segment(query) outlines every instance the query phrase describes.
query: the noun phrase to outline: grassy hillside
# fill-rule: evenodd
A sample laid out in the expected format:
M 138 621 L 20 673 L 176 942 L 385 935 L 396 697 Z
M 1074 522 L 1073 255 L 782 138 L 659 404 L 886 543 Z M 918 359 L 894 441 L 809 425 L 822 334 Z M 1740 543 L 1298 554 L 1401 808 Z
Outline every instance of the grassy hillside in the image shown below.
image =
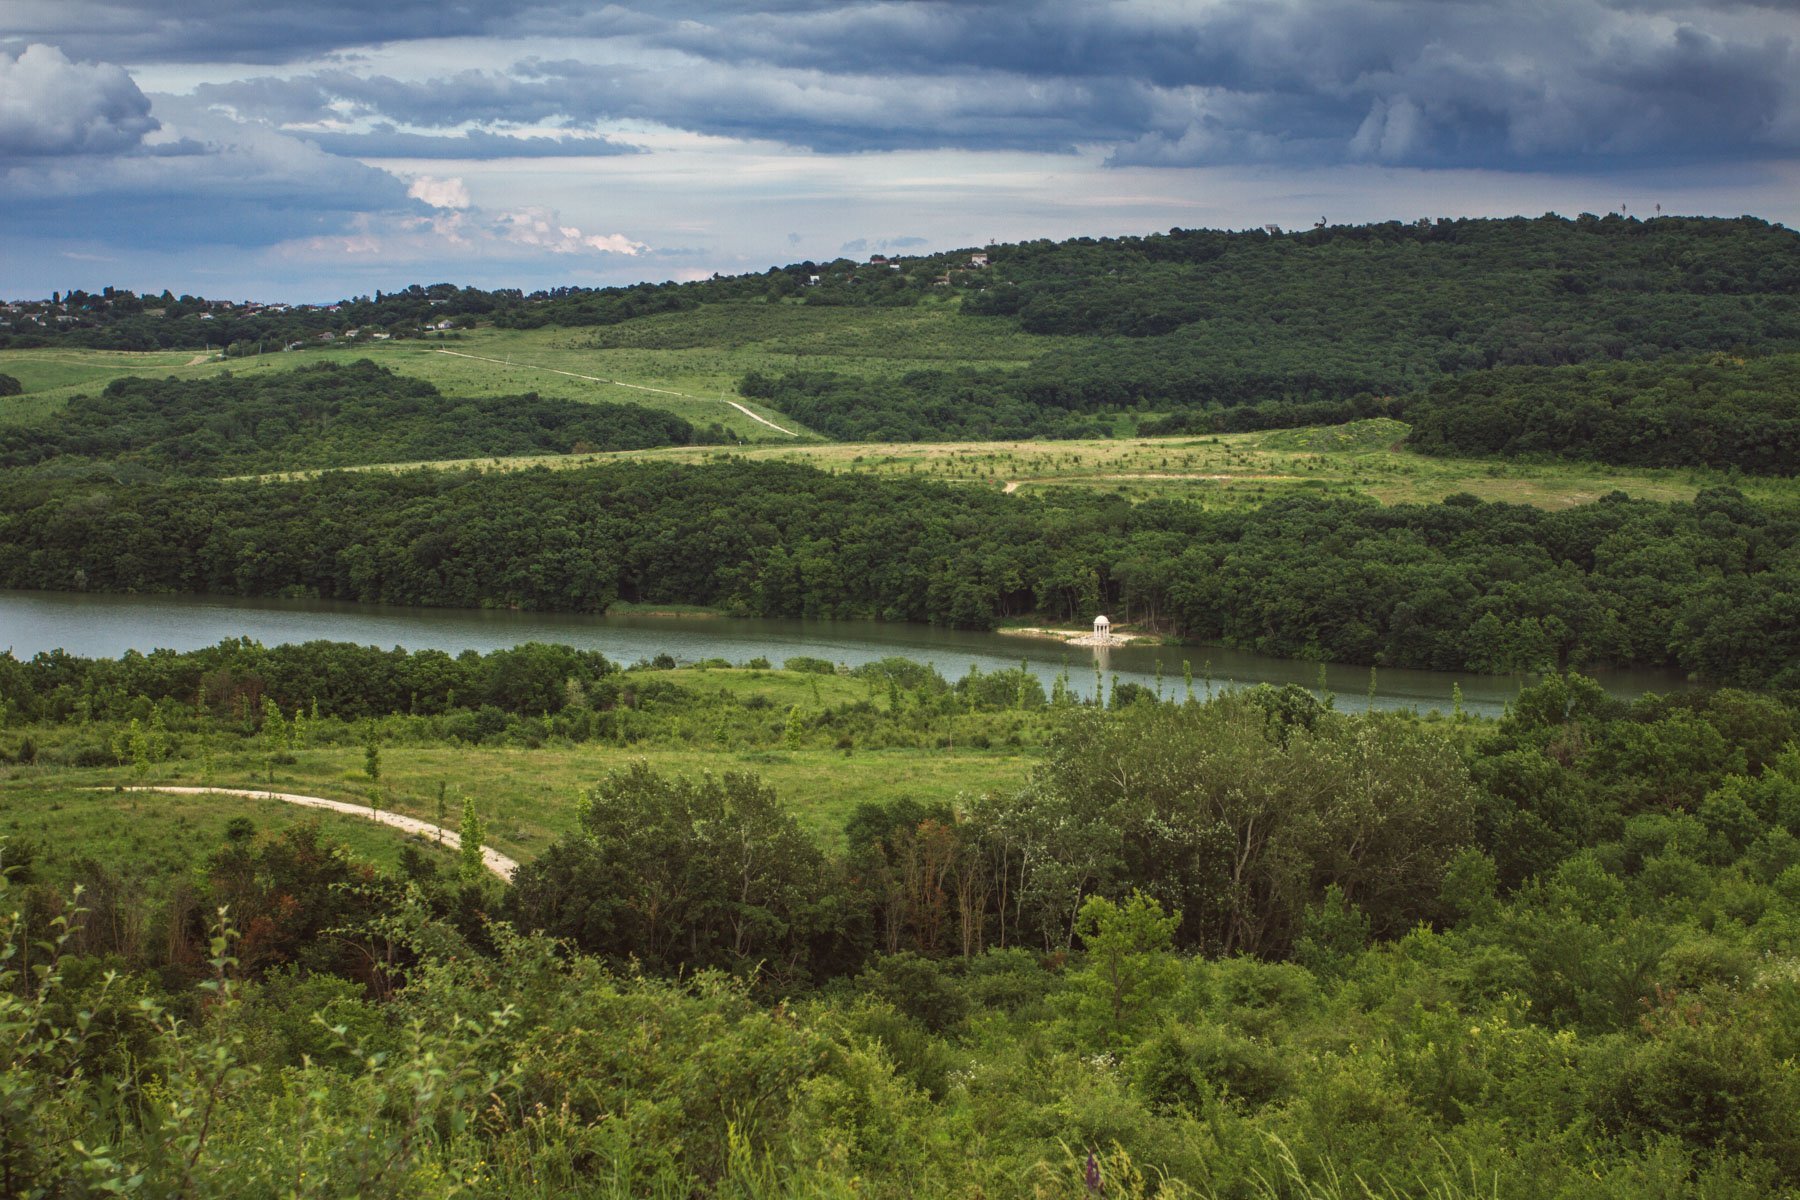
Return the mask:
M 1704 469 L 1635 469 L 1583 463 L 1509 462 L 1424 455 L 1407 446 L 1408 426 L 1398 421 L 1375 419 L 1341 426 L 1204 436 L 1004 442 L 762 444 L 746 448 L 680 447 L 602 455 L 524 456 L 389 464 L 366 469 L 469 468 L 484 470 L 572 469 L 615 458 L 700 464 L 724 459 L 800 463 L 838 473 L 928 478 L 1031 495 L 1070 488 L 1113 494 L 1134 501 L 1159 499 L 1192 501 L 1209 508 L 1252 508 L 1284 495 L 1363 496 L 1385 504 L 1432 502 L 1457 493 L 1554 509 L 1589 503 L 1614 491 L 1652 500 L 1687 500 L 1725 475 Z M 1759 499 L 1800 496 L 1800 486 L 1779 478 L 1743 478 L 1734 483 Z M 302 478 L 312 472 L 281 472 L 276 478 Z
M 477 398 L 535 392 L 545 397 L 642 405 L 671 413 L 702 429 L 717 421 L 745 441 L 794 441 L 725 403 L 729 398 L 805 438 L 812 432 L 786 415 L 738 394 L 738 383 L 748 371 L 781 371 L 801 364 L 851 374 L 888 377 L 950 363 L 1002 370 L 1018 369 L 1059 341 L 1020 333 L 1006 323 L 962 316 L 951 302 L 906 309 L 840 309 L 739 302 L 659 315 L 604 329 L 478 329 L 444 341 L 388 340 L 226 360 L 185 352 L 132 353 L 94 350 L 46 349 L 0 351 L 0 371 L 22 380 L 26 394 L 0 401 L 0 424 L 35 424 L 64 406 L 72 396 L 94 393 L 116 378 L 137 374 L 156 378 L 207 379 L 224 372 L 251 378 L 323 361 L 349 363 L 365 358 L 403 375 L 427 381 L 447 395 Z
M 746 440 L 782 440 L 814 432 L 845 440 L 1073 436 L 1109 429 L 1126 414 L 1203 432 L 1317 423 L 1394 412 L 1390 403 L 1446 377 L 1478 375 L 1498 367 L 1646 360 L 1708 352 L 1759 353 L 1800 350 L 1800 237 L 1759 220 L 1546 218 L 1341 226 L 1289 234 L 1180 231 L 1149 237 L 995 246 L 989 269 L 958 270 L 943 256 L 874 269 L 843 261 L 673 287 L 548 295 L 427 298 L 425 290 L 306 319 L 358 323 L 358 342 L 319 348 L 322 331 L 296 335 L 307 351 L 256 355 L 287 340 L 254 332 L 255 316 L 231 350 L 236 371 L 282 370 L 317 355 L 340 360 L 366 355 L 460 396 L 520 394 L 652 403 L 704 429 L 716 420 Z M 133 356 L 65 348 L 97 331 L 75 329 L 49 349 L 0 350 L 0 370 L 24 381 L 28 394 L 0 407 L 0 423 L 38 420 L 69 396 L 131 368 L 194 377 L 226 368 L 164 352 Z M 484 328 L 440 334 L 420 322 L 449 311 Z M 746 403 L 780 430 L 724 403 Z
M 606 772 L 638 762 L 672 773 L 755 771 L 780 790 L 804 828 L 824 847 L 841 847 L 846 822 L 860 803 L 942 803 L 1020 787 L 1048 728 L 1041 689 L 1031 693 L 1032 708 L 1015 708 L 1015 685 L 1003 679 L 972 705 L 967 683 L 957 689 L 928 670 L 915 672 L 898 705 L 878 672 L 856 676 L 783 669 L 636 669 L 593 680 L 583 706 L 545 714 L 566 690 L 560 668 L 549 668 L 546 697 L 518 695 L 504 714 L 469 679 L 447 693 L 456 707 L 438 713 L 442 698 L 413 691 L 441 656 L 414 655 L 415 673 L 383 694 L 366 655 L 331 660 L 329 646 L 321 659 L 301 651 L 218 658 L 219 651 L 87 664 L 79 681 L 49 662 L 23 669 L 0 655 L 0 699 L 13 716 L 0 738 L 0 836 L 27 837 L 65 867 L 85 857 L 143 860 L 176 870 L 183 844 L 217 844 L 230 818 L 247 815 L 269 833 L 322 816 L 330 832 L 370 861 L 391 866 L 407 836 L 350 817 L 223 797 L 177 797 L 94 790 L 129 784 L 270 788 L 363 804 L 378 786 L 384 809 L 435 821 L 439 785 L 448 787 L 452 826 L 464 796 L 477 798 L 490 845 L 526 861 L 574 826 L 578 797 Z M 246 694 L 313 696 L 313 718 L 289 718 L 307 706 L 285 696 L 277 714 L 234 719 L 239 709 L 213 693 L 221 685 Z M 94 696 L 86 723 L 45 720 L 75 688 Z M 25 676 L 69 682 L 64 693 L 40 694 L 20 682 Z M 379 779 L 369 778 L 366 744 L 372 730 L 380 745 Z M 131 761 L 132 734 L 147 738 L 142 761 Z M 123 712 L 147 712 L 153 699 L 157 716 L 125 720 Z M 349 716 L 374 705 L 377 724 Z M 313 675 L 290 679 L 302 658 Z M 195 705 L 195 688 L 218 702 Z M 498 653 L 489 665 L 525 660 Z M 411 703 L 410 714 L 382 709 Z
M 286 372 L 189 380 L 127 378 L 111 382 L 100 394 L 77 396 L 52 417 L 28 426 L 0 426 L 0 465 L 70 469 L 85 464 L 214 475 L 303 464 L 329 468 L 421 456 L 617 450 L 728 439 L 716 424 L 703 432 L 673 415 L 634 404 L 585 403 L 533 394 L 470 398 L 448 397 L 427 381 L 404 378 L 365 360 L 345 366 L 324 361 Z
M 295 827 L 316 823 L 327 839 L 344 844 L 361 860 L 391 872 L 407 845 L 448 863 L 455 855 L 424 839 L 356 817 L 269 801 L 218 795 L 178 795 L 116 791 L 96 772 L 62 772 L 15 778 L 0 785 L 0 835 L 10 843 L 29 842 L 34 848 L 33 879 L 61 884 L 84 859 L 114 865 L 127 862 L 148 893 L 159 894 L 189 875 L 201 857 L 225 841 L 233 821 L 248 820 L 252 835 L 278 835 Z M 249 778 L 219 786 L 257 786 Z M 198 779 L 184 778 L 152 781 L 194 784 Z M 431 818 L 429 810 L 414 815 Z

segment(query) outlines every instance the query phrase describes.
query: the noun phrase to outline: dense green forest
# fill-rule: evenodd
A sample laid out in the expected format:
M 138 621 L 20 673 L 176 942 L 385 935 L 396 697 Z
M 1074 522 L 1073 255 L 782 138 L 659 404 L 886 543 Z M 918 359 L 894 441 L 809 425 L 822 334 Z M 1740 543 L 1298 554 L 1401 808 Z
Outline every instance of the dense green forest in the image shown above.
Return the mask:
M 1383 507 L 1370 502 L 1285 498 L 1251 511 L 1217 512 L 1178 502 L 1131 503 L 1104 495 L 1015 496 L 899 478 L 833 475 L 794 465 L 727 462 L 695 467 L 624 461 L 566 471 L 331 474 L 318 479 L 265 483 L 172 479 L 133 483 L 0 479 L 0 587 L 291 595 L 447 607 L 495 605 L 599 613 L 618 600 L 703 604 L 757 616 L 872 617 L 990 629 L 1001 616 L 1030 613 L 1084 620 L 1099 610 L 1163 625 L 1183 636 L 1284 656 L 1381 665 L 1503 672 L 1574 663 L 1672 666 L 1722 684 L 1794 686 L 1800 679 L 1800 514 L 1787 505 L 1753 503 L 1732 489 L 1704 490 L 1693 503 L 1638 502 L 1621 495 L 1558 513 L 1458 496 L 1439 504 Z
M 687 776 L 629 767 L 593 781 L 574 827 L 503 889 L 458 857 L 408 846 L 391 874 L 355 860 L 313 827 L 266 834 L 247 816 L 168 876 L 14 840 L 5 850 L 0 1167 L 8 1195 L 335 1196 L 1061 1196 L 1305 1198 L 1765 1197 L 1800 1189 L 1797 924 L 1800 919 L 1800 712 L 1771 697 L 1722 690 L 1618 704 L 1579 676 L 1556 676 L 1523 693 L 1499 723 L 1337 712 L 1292 687 L 1161 704 L 1144 693 L 1107 710 L 1061 698 L 1041 710 L 1051 745 L 1021 790 L 951 805 L 862 805 L 832 851 L 806 838 L 779 796 L 754 775 Z M 240 736 L 299 751 L 338 725 L 174 702 L 169 737 Z M 0 736 L 57 738 L 64 725 L 36 715 Z
M 1737 469 L 1751 474 L 1790 475 L 1800 471 L 1800 356 L 1779 355 L 1761 359 L 1710 358 L 1706 360 L 1552 368 L 1515 368 L 1468 374 L 1434 383 L 1407 405 L 1406 418 L 1414 426 L 1407 443 L 1427 453 L 1454 456 L 1548 456 L 1639 466 L 1706 466 Z
M 364 360 L 345 366 L 322 362 L 291 371 L 236 378 L 228 374 L 204 380 L 117 379 L 97 395 L 77 397 L 42 425 L 0 428 L 0 466 L 25 466 L 67 460 L 95 460 L 120 466 L 208 475 L 253 473 L 400 461 L 542 453 L 588 453 L 724 439 L 716 428 L 703 435 L 677 416 L 634 405 L 578 402 L 535 395 L 470 398 L 445 397 L 429 382 L 404 377 Z
M 988 248 L 989 266 L 971 270 L 967 253 L 925 255 L 888 264 L 798 263 L 760 273 L 688 283 L 532 293 L 484 292 L 437 283 L 319 309 L 217 310 L 169 296 L 152 304 L 163 316 L 145 316 L 146 300 L 128 293 L 72 294 L 59 311 L 71 324 L 16 326 L 0 345 L 68 344 L 127 349 L 211 345 L 255 350 L 354 329 L 414 334 L 447 321 L 488 321 L 507 327 L 604 325 L 708 304 L 751 302 L 890 305 L 960 297 L 964 311 L 1015 323 L 1031 333 L 1083 336 L 1083 345 L 1053 352 L 1006 389 L 1007 406 L 1025 405 L 1037 432 L 1052 432 L 1061 414 L 1148 404 L 1162 411 L 1331 402 L 1409 392 L 1444 376 L 1497 367 L 1643 359 L 1706 351 L 1800 350 L 1800 237 L 1757 219 L 1546 217 L 1390 222 L 1292 232 L 1179 230 L 1153 236 L 1029 242 Z M 894 398 L 876 390 L 861 402 L 884 407 Z M 954 390 L 948 379 L 930 381 L 929 390 Z M 912 405 L 886 419 L 917 417 Z
M 1143 407 L 1164 414 L 1141 433 L 1227 432 L 1405 414 L 1396 400 L 1445 377 L 1483 379 L 1492 368 L 1651 359 L 1702 350 L 1762 353 L 1800 348 L 1800 238 L 1764 223 L 1671 219 L 1640 223 L 1612 217 L 1571 222 L 1555 218 L 1332 227 L 1296 234 L 1173 231 L 1167 236 L 1029 243 L 998 248 L 983 286 L 969 289 L 962 311 L 1015 320 L 1029 333 L 1084 336 L 1081 346 L 1051 351 L 1015 373 L 915 372 L 898 381 L 799 371 L 775 378 L 753 373 L 740 387 L 833 436 L 850 440 L 1084 436 L 1096 427 L 1091 415 Z

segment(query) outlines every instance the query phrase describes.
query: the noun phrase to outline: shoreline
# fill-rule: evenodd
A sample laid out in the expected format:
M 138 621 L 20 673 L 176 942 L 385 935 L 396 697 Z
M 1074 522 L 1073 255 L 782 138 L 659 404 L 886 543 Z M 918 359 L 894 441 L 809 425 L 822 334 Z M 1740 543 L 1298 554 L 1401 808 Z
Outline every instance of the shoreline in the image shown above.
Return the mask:
M 993 631 L 997 634 L 1055 640 L 1065 644 L 1090 647 L 1136 643 L 1163 644 L 1163 638 L 1159 635 L 1121 631 L 1115 627 L 1111 632 L 1109 640 L 1104 643 L 1094 641 L 1094 635 L 1089 631 L 1027 626 L 999 628 Z

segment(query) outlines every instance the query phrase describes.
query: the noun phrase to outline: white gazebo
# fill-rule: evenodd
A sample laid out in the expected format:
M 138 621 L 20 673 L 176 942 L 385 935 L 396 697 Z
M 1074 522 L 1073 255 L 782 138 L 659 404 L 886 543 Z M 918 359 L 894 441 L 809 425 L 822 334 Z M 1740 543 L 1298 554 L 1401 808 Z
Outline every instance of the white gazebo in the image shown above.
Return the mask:
M 1111 623 L 1105 615 L 1099 615 L 1093 621 L 1093 639 L 1098 644 L 1106 644 L 1110 642 L 1110 635 Z

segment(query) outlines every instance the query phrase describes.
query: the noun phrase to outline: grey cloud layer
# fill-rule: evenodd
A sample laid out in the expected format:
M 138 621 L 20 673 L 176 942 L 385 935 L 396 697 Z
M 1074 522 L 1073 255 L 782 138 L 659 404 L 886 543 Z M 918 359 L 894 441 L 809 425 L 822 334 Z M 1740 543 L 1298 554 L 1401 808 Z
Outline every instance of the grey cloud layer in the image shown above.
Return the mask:
M 403 132 L 388 124 L 364 133 L 312 132 L 296 134 L 330 154 L 360 158 L 396 158 L 454 160 L 521 158 L 590 157 L 642 153 L 641 148 L 596 137 L 509 136 L 476 129 L 458 135 L 437 136 Z
M 954 146 L 1065 150 L 1078 141 L 1125 136 L 1148 110 L 1109 81 L 1047 81 L 1023 87 L 1015 80 L 973 75 L 908 79 L 796 69 L 712 64 L 686 69 L 530 59 L 502 71 L 467 71 L 421 82 L 335 70 L 289 79 L 261 78 L 197 88 L 197 96 L 247 116 L 282 123 L 310 122 L 341 114 L 384 118 L 421 128 L 448 128 L 471 122 L 493 125 L 531 125 L 560 121 L 586 128 L 603 121 L 641 120 L 719 136 L 772 140 L 819 150 L 848 151 Z M 1097 98 L 1096 89 L 1118 93 Z
M 538 2 L 445 0 L 290 0 L 281 4 L 248 0 L 7 0 L 0 35 L 60 45 L 73 56 L 131 63 L 224 61 L 271 64 L 295 61 L 334 50 L 416 38 L 472 36 L 505 31 L 525 10 L 551 7 Z
M 556 122 L 582 127 L 630 119 L 830 151 L 947 147 L 1061 150 L 1079 144 L 1107 146 L 1116 163 L 1174 165 L 1253 161 L 1373 161 L 1399 164 L 1532 167 L 1589 158 L 1624 164 L 1790 154 L 1800 142 L 1800 15 L 1770 4 L 1655 3 L 1650 0 L 1315 0 L 1106 0 L 1050 0 L 1037 4 L 915 3 L 608 7 L 595 13 L 542 4 L 512 6 L 510 27 L 523 33 L 605 39 L 611 61 L 525 59 L 510 66 L 420 80 L 368 74 L 347 66 L 288 78 L 257 78 L 202 89 L 205 97 L 272 120 L 315 121 L 344 103 L 360 114 L 428 128 Z
M 108 156 L 0 163 L 0 194 L 20 200 L 7 217 L 8 233 L 47 237 L 92 236 L 128 230 L 133 244 L 148 249 L 205 244 L 258 246 L 340 230 L 369 212 L 425 213 L 427 208 L 408 198 L 406 184 L 393 175 L 341 158 L 269 130 L 257 130 L 172 100 L 164 105 L 167 121 L 183 138 Z
M 282 5 L 193 0 L 0 0 L 0 242 L 74 248 L 276 247 L 275 253 L 359 261 L 523 262 L 578 255 L 645 262 L 668 254 L 639 244 L 689 236 L 749 193 L 704 161 L 694 173 L 719 199 L 658 233 L 664 206 L 641 197 L 690 165 L 688 144 L 655 126 L 830 152 L 924 149 L 1089 151 L 1067 169 L 1086 173 L 1098 157 L 1121 167 L 1272 163 L 1287 169 L 1358 163 L 1599 175 L 1611 166 L 1663 179 L 1720 178 L 1721 171 L 1656 172 L 1664 164 L 1738 161 L 1779 176 L 1800 152 L 1800 5 L 1746 0 L 816 0 L 385 0 L 292 0 Z M 604 188 L 563 194 L 567 224 L 523 181 L 605 175 L 604 169 L 553 163 L 457 168 L 456 161 L 636 154 L 635 140 L 664 152 L 616 173 L 640 181 L 636 213 L 616 216 Z M 958 170 L 1063 171 L 971 156 L 939 162 L 918 190 L 951 214 L 932 229 L 950 228 L 981 201 Z M 434 160 L 425 181 L 367 166 L 356 158 Z M 867 228 L 927 228 L 909 208 L 903 219 L 837 229 L 824 249 Z M 1034 185 L 1008 182 L 991 193 L 1010 215 Z M 147 97 L 131 72 L 156 63 L 157 88 Z M 877 202 L 878 181 L 842 202 Z M 856 175 L 837 160 L 807 168 Z M 757 169 L 784 176 L 757 147 Z

